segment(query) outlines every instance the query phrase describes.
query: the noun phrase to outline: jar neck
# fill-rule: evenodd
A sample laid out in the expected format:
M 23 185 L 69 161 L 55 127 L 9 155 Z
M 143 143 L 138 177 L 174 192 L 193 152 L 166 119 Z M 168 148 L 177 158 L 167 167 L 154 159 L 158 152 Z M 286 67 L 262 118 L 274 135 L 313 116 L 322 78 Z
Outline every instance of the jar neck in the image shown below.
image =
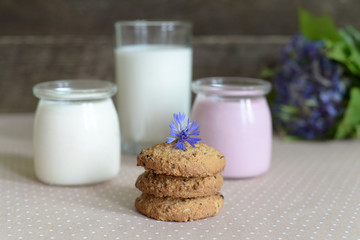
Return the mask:
M 105 81 L 93 80 L 61 80 L 57 81 L 45 82 L 37 84 L 33 87 L 33 91 L 34 95 L 40 99 L 54 100 L 59 101 L 89 101 L 108 98 L 112 96 L 116 93 L 117 89 L 116 85 L 110 82 Z
M 197 95 L 197 97 L 202 98 L 208 98 L 216 100 L 229 101 L 237 101 L 243 99 L 254 99 L 265 98 L 265 95 L 261 94 L 251 95 L 252 94 L 246 95 L 247 94 L 239 95 L 226 95 L 218 94 L 203 92 L 198 92 Z
M 40 102 L 46 103 L 57 104 L 78 104 L 97 103 L 103 102 L 111 100 L 110 96 L 109 98 L 92 99 L 82 100 L 64 100 L 54 99 L 44 98 L 40 98 Z
M 192 89 L 195 93 L 204 95 L 209 96 L 215 96 L 223 98 L 233 99 L 246 98 L 258 98 L 263 97 L 270 92 L 271 88 L 271 84 L 263 80 L 257 79 L 246 78 L 236 77 L 214 77 L 212 78 L 205 78 L 197 80 L 192 83 Z

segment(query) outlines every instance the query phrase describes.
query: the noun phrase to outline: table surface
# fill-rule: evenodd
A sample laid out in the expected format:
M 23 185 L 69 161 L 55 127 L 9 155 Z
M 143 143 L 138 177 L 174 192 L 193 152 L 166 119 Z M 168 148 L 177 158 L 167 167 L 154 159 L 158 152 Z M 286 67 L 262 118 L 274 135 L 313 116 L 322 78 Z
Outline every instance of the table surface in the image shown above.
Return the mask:
M 133 186 L 137 177 L 144 169 L 136 166 L 135 156 L 122 155 L 122 165 L 120 173 L 112 180 L 96 185 L 77 187 L 60 187 L 45 185 L 37 180 L 34 172 L 32 156 L 32 134 L 33 114 L 1 114 L 0 119 L 0 239 L 218 239 L 360 239 L 360 141 L 306 142 L 283 142 L 275 137 L 273 144 L 272 168 L 265 174 L 256 178 L 236 180 L 226 180 L 221 191 L 225 197 L 224 205 L 217 216 L 187 223 L 163 222 L 147 218 L 136 211 L 133 200 L 141 193 Z

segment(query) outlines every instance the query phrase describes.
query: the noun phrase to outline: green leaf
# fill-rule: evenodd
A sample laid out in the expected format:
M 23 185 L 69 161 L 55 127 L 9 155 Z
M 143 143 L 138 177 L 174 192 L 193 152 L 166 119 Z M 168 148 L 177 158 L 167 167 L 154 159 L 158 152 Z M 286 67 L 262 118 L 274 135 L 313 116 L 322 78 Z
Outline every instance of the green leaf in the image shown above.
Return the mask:
M 360 49 L 360 34 L 355 28 L 351 26 L 348 26 L 343 29 L 340 30 L 339 33 L 344 40 L 351 45 L 353 45 L 355 48 Z
M 329 41 L 325 41 L 327 48 L 327 56 L 338 62 L 342 63 L 351 73 L 357 76 L 360 76 L 360 33 L 354 29 L 349 27 L 344 30 L 340 30 L 342 39 L 343 40 L 335 42 Z
M 327 39 L 333 41 L 337 41 L 342 40 L 340 36 L 335 25 L 329 16 L 323 15 L 318 17 L 314 16 L 303 8 L 300 7 L 298 10 L 299 21 L 300 29 L 301 33 L 305 35 L 308 39 L 313 40 L 322 40 Z
M 327 54 L 327 56 L 331 58 L 344 64 L 346 64 L 346 62 L 350 53 L 350 50 L 348 44 L 344 41 L 339 41 L 335 43 L 330 41 L 325 41 L 325 43 L 328 49 Z
M 342 35 L 343 39 L 347 42 L 348 46 L 346 50 L 348 51 L 348 57 L 346 66 L 347 66 L 352 73 L 356 75 L 360 75 L 360 33 L 355 30 L 354 28 L 349 27 L 344 30 Z
M 271 77 L 275 76 L 276 72 L 276 69 L 270 68 L 263 68 L 260 73 L 260 77 L 266 79 L 273 78 Z
M 356 131 L 356 138 L 360 138 L 360 124 L 358 126 L 357 124 L 355 131 L 356 129 L 355 133 Z
M 291 114 L 295 114 L 299 112 L 299 109 L 296 107 L 292 105 L 281 105 L 280 107 L 281 111 L 287 113 Z
M 342 139 L 340 138 L 355 137 L 360 137 L 360 88 L 356 87 L 353 87 L 350 91 L 350 97 L 344 116 L 342 120 L 337 128 L 335 135 L 335 138 Z
M 307 99 L 304 104 L 306 105 L 304 106 L 311 108 L 318 107 L 318 103 L 315 101 L 311 99 Z

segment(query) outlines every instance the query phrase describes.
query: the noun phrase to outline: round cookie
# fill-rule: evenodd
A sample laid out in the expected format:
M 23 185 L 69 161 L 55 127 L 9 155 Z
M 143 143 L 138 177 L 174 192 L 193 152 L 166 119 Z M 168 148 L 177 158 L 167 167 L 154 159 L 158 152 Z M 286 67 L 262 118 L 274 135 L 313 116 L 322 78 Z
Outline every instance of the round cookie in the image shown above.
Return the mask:
M 223 205 L 223 201 L 224 197 L 219 193 L 210 196 L 193 198 L 174 198 L 168 197 L 162 198 L 156 197 L 150 194 L 142 193 L 142 195 L 136 199 L 135 204 L 136 209 L 141 213 L 151 218 L 164 221 L 175 221 L 182 222 L 191 221 L 208 217 L 215 216 Z
M 184 177 L 156 174 L 150 171 L 146 171 L 138 177 L 135 185 L 140 191 L 160 197 L 165 197 L 167 196 L 175 198 L 191 198 L 196 197 L 213 195 L 217 193 L 221 188 L 224 182 L 223 177 L 219 174 L 213 176 L 205 177 Z
M 160 143 L 146 149 L 143 149 L 137 157 L 137 166 L 142 166 L 147 170 L 152 170 L 157 174 L 161 174 L 188 177 L 202 177 L 215 175 L 223 171 L 225 166 L 225 158 L 219 151 L 203 143 L 196 144 L 194 149 L 190 144 L 186 143 L 186 150 L 174 149 L 175 142 L 171 143 Z

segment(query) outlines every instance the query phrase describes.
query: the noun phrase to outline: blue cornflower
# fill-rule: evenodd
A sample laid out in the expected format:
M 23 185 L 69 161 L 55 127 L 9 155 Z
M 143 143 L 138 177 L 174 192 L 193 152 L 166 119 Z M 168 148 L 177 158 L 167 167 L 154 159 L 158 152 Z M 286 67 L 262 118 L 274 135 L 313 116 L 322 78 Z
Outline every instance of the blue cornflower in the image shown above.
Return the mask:
M 187 142 L 192 146 L 195 148 L 195 144 L 199 142 L 202 138 L 195 138 L 190 136 L 198 136 L 200 133 L 200 129 L 199 124 L 195 121 L 191 123 L 190 122 L 188 118 L 187 121 L 187 125 L 185 120 L 186 116 L 185 113 L 180 113 L 179 111 L 179 114 L 174 114 L 174 121 L 171 122 L 169 126 L 170 126 L 170 137 L 166 137 L 168 138 L 168 142 L 166 143 L 170 143 L 176 140 L 178 141 L 174 147 L 174 148 L 183 149 L 181 150 L 186 150 L 185 142 Z

